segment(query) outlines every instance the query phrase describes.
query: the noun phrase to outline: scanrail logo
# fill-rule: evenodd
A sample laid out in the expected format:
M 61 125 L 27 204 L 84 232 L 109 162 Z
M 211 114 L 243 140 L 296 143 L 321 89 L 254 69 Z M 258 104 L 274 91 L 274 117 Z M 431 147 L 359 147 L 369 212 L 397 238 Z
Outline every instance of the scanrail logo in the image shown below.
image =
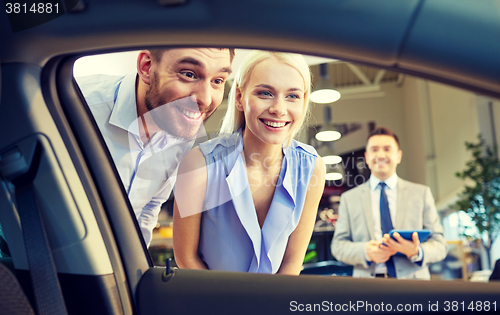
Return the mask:
M 79 0 L 19 0 L 21 1 L 13 0 L 4 0 L 5 10 L 8 16 L 12 31 L 14 33 L 32 28 L 48 22 L 63 15 L 74 8 L 78 4 Z

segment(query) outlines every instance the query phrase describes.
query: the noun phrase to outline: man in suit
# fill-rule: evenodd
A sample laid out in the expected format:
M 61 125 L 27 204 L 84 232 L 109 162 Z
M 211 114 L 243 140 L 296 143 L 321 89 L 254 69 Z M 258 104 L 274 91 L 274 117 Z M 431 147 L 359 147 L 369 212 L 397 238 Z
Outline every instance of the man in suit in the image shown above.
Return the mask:
M 396 169 L 402 158 L 398 137 L 388 129 L 382 127 L 376 129 L 368 138 L 365 155 L 366 162 L 371 171 L 371 177 L 367 182 L 342 194 L 339 209 L 339 214 L 331 247 L 332 253 L 338 260 L 354 266 L 353 277 L 389 277 L 403 279 L 430 279 L 428 264 L 443 260 L 447 253 L 447 246 L 432 195 L 429 187 L 403 180 L 397 176 Z M 427 229 L 431 231 L 430 237 L 425 242 L 420 243 L 416 231 L 412 236 L 412 240 L 405 240 L 398 234 L 394 233 L 395 241 L 387 234 L 391 229 L 406 230 L 414 230 Z

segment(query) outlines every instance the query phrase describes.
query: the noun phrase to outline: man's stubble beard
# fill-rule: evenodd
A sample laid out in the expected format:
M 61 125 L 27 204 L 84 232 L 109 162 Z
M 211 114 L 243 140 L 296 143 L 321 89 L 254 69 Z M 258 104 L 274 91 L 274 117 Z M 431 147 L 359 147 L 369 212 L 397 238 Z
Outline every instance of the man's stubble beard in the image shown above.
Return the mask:
M 175 102 L 190 101 L 190 96 L 167 103 L 164 98 L 161 97 L 159 93 L 157 75 L 154 71 L 149 88 L 146 92 L 145 97 L 145 104 L 148 111 L 156 125 L 161 129 L 165 131 L 174 138 L 184 141 L 192 141 L 199 135 L 204 127 L 203 122 L 205 121 L 213 114 L 214 110 L 208 112 L 203 121 L 198 127 L 194 126 L 190 126 L 182 121 L 180 115 L 184 115 L 175 107 Z M 199 110 L 197 103 L 195 107 Z

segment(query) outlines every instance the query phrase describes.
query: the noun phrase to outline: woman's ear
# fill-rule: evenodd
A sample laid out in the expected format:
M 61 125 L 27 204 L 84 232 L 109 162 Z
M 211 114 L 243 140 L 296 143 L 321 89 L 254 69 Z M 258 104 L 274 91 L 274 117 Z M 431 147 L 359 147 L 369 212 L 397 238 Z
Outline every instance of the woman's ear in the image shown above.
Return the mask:
M 240 87 L 237 87 L 235 93 L 235 103 L 236 107 L 239 111 L 243 111 L 242 99 L 242 95 Z
M 152 59 L 151 52 L 147 50 L 142 50 L 144 51 L 140 51 L 137 60 L 137 71 L 141 81 L 147 85 L 149 85 L 151 81 L 152 70 L 151 69 L 152 63 Z

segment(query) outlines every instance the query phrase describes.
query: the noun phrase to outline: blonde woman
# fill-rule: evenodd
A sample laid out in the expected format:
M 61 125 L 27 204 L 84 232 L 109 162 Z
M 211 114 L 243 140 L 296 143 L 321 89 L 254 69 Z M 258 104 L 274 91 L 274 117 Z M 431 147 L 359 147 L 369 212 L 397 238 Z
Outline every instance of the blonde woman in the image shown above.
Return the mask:
M 292 140 L 305 120 L 308 111 L 311 78 L 308 66 L 303 57 L 296 54 L 261 51 L 253 51 L 245 59 L 237 72 L 230 94 L 227 111 L 222 124 L 220 136 L 204 143 L 189 152 L 181 163 L 175 191 L 173 246 L 176 262 L 182 268 L 289 274 L 298 275 L 312 234 L 319 202 L 324 188 L 325 165 L 311 146 Z

